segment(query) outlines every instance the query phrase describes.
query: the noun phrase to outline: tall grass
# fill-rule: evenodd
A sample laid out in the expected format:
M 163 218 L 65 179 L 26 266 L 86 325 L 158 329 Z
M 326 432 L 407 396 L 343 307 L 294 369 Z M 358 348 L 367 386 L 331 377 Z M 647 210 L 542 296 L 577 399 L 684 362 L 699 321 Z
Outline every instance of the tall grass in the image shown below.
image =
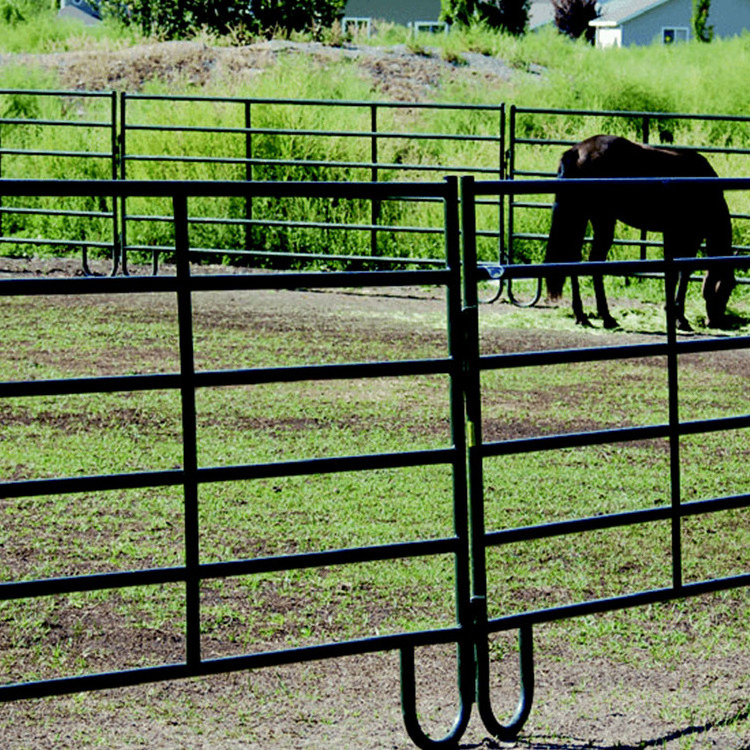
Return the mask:
M 414 41 L 428 54 L 461 63 L 461 55 L 471 51 L 505 61 L 513 75 L 491 87 L 482 78 L 447 76 L 434 101 L 493 105 L 503 101 L 521 107 L 596 110 L 746 114 L 750 95 L 745 84 L 750 66 L 750 35 L 703 44 L 599 50 L 569 40 L 547 28 L 519 39 L 480 29 L 420 36 Z M 148 179 L 359 181 L 373 179 L 369 107 L 264 105 L 252 106 L 251 125 L 264 131 L 253 135 L 249 152 L 244 133 L 210 132 L 209 128 L 241 130 L 245 125 L 243 104 L 213 101 L 174 103 L 155 98 L 128 101 L 128 122 L 173 128 L 166 131 L 127 131 L 127 177 Z M 379 206 L 325 201 L 283 202 L 231 200 L 193 202 L 192 245 L 223 250 L 252 249 L 269 253 L 370 254 L 373 240 L 370 231 L 303 227 L 303 223 L 367 226 L 375 217 L 381 226 L 439 227 L 443 221 L 437 205 L 390 203 Z M 453 169 L 498 168 L 501 157 L 497 143 L 413 138 L 412 133 L 455 133 L 495 137 L 500 130 L 497 112 L 415 108 L 378 109 L 377 131 L 391 134 L 377 141 L 377 163 L 400 168 L 378 168 L 377 180 L 434 180 Z M 200 89 L 153 81 L 146 86 L 146 94 L 194 94 L 221 97 L 370 102 L 380 98 L 357 64 L 350 60 L 320 62 L 311 57 L 289 54 L 251 81 L 229 77 Z M 2 148 L 49 153 L 4 155 L 1 176 L 70 179 L 110 177 L 108 130 L 70 127 L 49 128 L 30 123 L 2 125 Z M 101 218 L 5 213 L 2 236 L 109 241 L 111 202 L 61 201 L 53 207 L 69 211 L 101 211 Z M 638 139 L 642 136 L 640 118 L 571 115 L 547 117 L 533 114 L 518 116 L 516 132 L 522 137 L 575 141 L 594 132 L 615 132 Z M 685 145 L 747 148 L 750 138 L 748 123 L 729 120 L 701 121 L 667 118 L 653 122 L 651 140 L 661 139 Z M 8 94 L 0 99 L 1 116 L 12 119 L 69 121 L 107 120 L 101 101 Z M 128 222 L 127 241 L 131 246 L 168 248 L 173 242 L 168 205 L 131 201 L 127 205 Z M 377 253 L 399 257 L 440 257 L 442 250 L 439 234 L 398 234 L 380 229 L 376 238 Z M 54 76 L 29 67 L 0 69 L 0 88 L 57 88 Z M 517 157 L 525 169 L 553 174 L 560 149 L 519 147 Z M 518 212 L 515 231 L 544 235 L 549 223 L 547 210 Z M 70 44 L 124 44 L 127 37 L 113 26 L 94 32 L 78 29 L 86 43 L 69 36 Z M 722 176 L 748 174 L 744 157 L 713 156 L 711 160 Z M 405 29 L 386 25 L 371 42 L 408 43 Z M 515 260 L 539 260 L 540 244 L 520 241 L 514 247 Z M 46 253 L 53 245 L 3 244 L 3 253 Z M 498 232 L 497 211 L 490 207 L 481 215 L 482 230 Z M 748 222 L 735 222 L 735 244 L 750 246 Z M 294 227 L 242 226 L 248 215 L 257 221 L 291 221 Z M 731 201 L 735 213 L 750 214 L 747 197 L 733 194 Z M 24 39 L 25 21 L 6 25 L 8 39 Z M 497 254 L 497 239 L 486 239 L 479 252 L 488 261 Z M 248 171 L 242 160 L 248 156 L 267 162 Z M 27 208 L 43 205 L 38 200 L 15 204 Z M 329 135 L 307 135 L 302 131 L 328 131 Z M 92 160 L 84 157 L 91 150 L 103 155 Z M 31 50 L 44 47 L 25 38 Z M 81 159 L 60 155 L 79 151 Z
M 86 26 L 75 20 L 58 16 L 58 3 L 47 0 L 0 0 L 0 53 L 46 53 L 79 50 L 83 48 L 116 48 L 141 40 L 135 29 L 108 21 L 94 26 Z

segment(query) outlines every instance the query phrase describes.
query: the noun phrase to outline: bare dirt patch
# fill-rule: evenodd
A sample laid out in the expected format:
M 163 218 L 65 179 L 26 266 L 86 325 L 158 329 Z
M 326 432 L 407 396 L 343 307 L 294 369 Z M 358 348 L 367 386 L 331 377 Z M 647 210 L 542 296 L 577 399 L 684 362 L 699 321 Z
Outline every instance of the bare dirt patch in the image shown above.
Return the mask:
M 473 53 L 466 54 L 459 64 L 442 59 L 438 50 L 430 49 L 421 54 L 413 53 L 403 46 L 381 47 L 349 44 L 338 47 L 326 46 L 322 44 L 273 40 L 237 47 L 214 47 L 198 42 L 169 42 L 138 45 L 123 49 L 99 49 L 49 54 L 0 56 L 0 65 L 37 66 L 57 72 L 62 88 L 92 91 L 121 90 L 138 93 L 150 82 L 200 87 L 224 81 L 237 85 L 251 82 L 274 64 L 282 55 L 304 55 L 309 64 L 325 67 L 344 61 L 354 62 L 372 83 L 372 88 L 387 99 L 397 101 L 421 101 L 433 95 L 441 83 L 459 78 L 476 78 L 491 87 L 509 81 L 515 76 L 538 75 L 539 71 L 530 73 L 515 70 L 499 59 Z
M 411 747 L 400 720 L 398 654 L 386 653 L 177 682 L 170 682 L 39 701 L 26 701 L 0 706 L 0 728 L 5 748 L 147 747 L 152 748 L 282 748 L 340 748 L 405 750 Z M 682 615 L 674 614 L 675 647 L 671 655 L 653 656 L 644 640 L 642 661 L 625 663 L 617 655 L 614 639 L 608 656 L 606 633 L 598 644 L 576 642 L 568 623 L 539 627 L 535 708 L 518 741 L 502 744 L 488 737 L 475 714 L 461 748 L 533 748 L 540 750 L 639 748 L 707 748 L 738 750 L 750 748 L 750 650 L 727 657 L 718 640 L 706 654 L 685 656 L 685 644 L 698 637 Z M 262 329 L 318 331 L 341 338 L 391 336 L 405 340 L 427 340 L 441 346 L 445 339 L 432 322 L 443 310 L 443 301 L 428 289 L 409 289 L 383 297 L 372 293 L 278 292 L 236 296 L 204 295 L 199 308 L 214 325 L 243 327 L 251 333 L 254 319 Z M 84 624 L 71 619 L 50 619 L 29 649 L 45 644 L 64 654 L 75 631 L 83 626 L 91 633 L 88 646 L 106 668 L 106 651 L 123 654 L 147 652 L 156 664 L 182 658 L 181 632 L 127 631 L 117 627 L 114 617 L 100 613 Z M 427 726 L 439 737 L 451 724 L 456 705 L 455 660 L 449 649 L 419 651 L 418 693 Z M 488 343 L 494 351 L 587 344 L 586 333 L 510 330 L 493 332 Z M 492 667 L 498 716 L 509 716 L 517 696 L 516 656 L 511 637 Z M 67 275 L 76 270 L 62 259 L 33 262 L 0 260 L 0 275 Z M 93 305 L 107 305 L 114 315 L 129 309 L 134 315 L 158 315 L 169 306 L 163 298 L 154 298 L 153 309 L 142 299 L 136 307 L 122 296 L 92 300 Z M 695 607 L 715 607 L 718 620 L 729 603 L 717 596 L 696 600 Z M 727 364 L 728 371 L 747 373 L 747 354 L 740 353 Z M 628 613 L 607 616 L 628 633 L 632 623 Z M 714 367 L 708 359 L 696 358 L 692 367 Z M 207 647 L 220 653 L 225 644 L 208 640 Z M 509 425 L 513 434 L 524 435 L 524 425 Z M 513 436 L 498 424 L 498 436 Z M 620 344 L 629 334 L 616 334 Z M 505 314 L 501 304 L 495 314 Z

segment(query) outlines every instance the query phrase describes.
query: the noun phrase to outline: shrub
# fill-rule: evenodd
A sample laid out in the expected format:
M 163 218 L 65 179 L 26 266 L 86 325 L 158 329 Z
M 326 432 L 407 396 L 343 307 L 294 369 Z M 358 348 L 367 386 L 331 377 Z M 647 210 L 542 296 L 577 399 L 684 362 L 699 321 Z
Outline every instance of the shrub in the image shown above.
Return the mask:
M 221 34 L 241 28 L 253 33 L 263 33 L 269 36 L 278 31 L 287 32 L 310 30 L 317 31 L 329 27 L 342 16 L 345 0 L 256 0 L 252 3 L 227 3 L 223 0 L 127 0 L 102 0 L 101 8 L 105 15 L 119 19 L 123 23 L 137 25 L 145 35 L 156 35 L 171 39 L 184 37 L 203 29 Z
M 694 0 L 693 5 L 693 26 L 695 33 L 696 39 L 703 42 L 709 42 L 713 39 L 714 27 L 708 24 L 708 19 L 710 8 L 710 0 Z
M 464 26 L 483 24 L 493 28 L 503 30 L 514 35 L 521 35 L 527 30 L 530 0 L 442 0 L 442 7 L 441 18 L 449 23 Z
M 600 16 L 601 12 L 597 5 L 597 0 L 552 0 L 554 11 L 555 24 L 559 31 L 574 39 L 578 39 L 583 36 L 590 43 L 594 42 L 595 30 L 588 24 Z

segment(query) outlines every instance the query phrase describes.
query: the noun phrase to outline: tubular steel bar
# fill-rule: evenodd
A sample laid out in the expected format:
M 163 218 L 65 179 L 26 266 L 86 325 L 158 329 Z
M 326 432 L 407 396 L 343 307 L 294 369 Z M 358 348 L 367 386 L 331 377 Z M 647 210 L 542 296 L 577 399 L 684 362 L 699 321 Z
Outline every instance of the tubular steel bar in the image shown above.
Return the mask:
M 444 183 L 414 185 L 324 184 L 149 183 L 106 182 L 2 181 L 0 188 L 6 195 L 111 195 L 116 200 L 142 195 L 166 197 L 173 201 L 177 276 L 52 279 L 0 279 L 0 296 L 155 293 L 173 293 L 177 303 L 180 368 L 178 373 L 0 383 L 0 398 L 66 394 L 168 389 L 180 392 L 183 453 L 182 468 L 130 474 L 53 478 L 0 483 L 0 497 L 6 498 L 167 486 L 182 487 L 184 508 L 184 564 L 175 567 L 0 583 L 0 601 L 171 583 L 185 586 L 185 653 L 183 662 L 95 675 L 74 676 L 0 686 L 0 701 L 47 696 L 340 656 L 398 649 L 403 655 L 404 718 L 410 730 L 417 726 L 415 703 L 408 701 L 417 689 L 407 658 L 418 647 L 446 643 L 457 643 L 457 677 L 462 708 L 455 736 L 463 732 L 472 706 L 472 644 L 466 635 L 470 630 L 468 510 L 466 496 L 462 385 L 464 338 L 461 322 L 461 265 L 459 239 L 457 181 L 450 177 Z M 323 457 L 265 464 L 207 467 L 199 465 L 195 389 L 253 383 L 291 382 L 345 378 L 406 377 L 441 373 L 450 379 L 451 447 L 386 454 Z M 208 372 L 194 370 L 192 295 L 198 291 L 244 289 L 347 288 L 364 285 L 373 286 L 438 285 L 446 290 L 449 352 L 445 358 Z M 451 555 L 455 568 L 455 626 L 219 659 L 203 659 L 200 643 L 200 582 L 231 576 L 437 555 Z M 244 560 L 228 560 L 207 564 L 200 563 L 199 509 L 201 485 L 265 477 L 305 475 L 446 464 L 453 472 L 454 535 L 444 538 Z M 193 197 L 225 194 L 243 196 L 248 194 L 272 197 L 326 195 L 346 199 L 378 200 L 401 196 L 427 197 L 444 202 L 445 261 L 442 268 L 428 271 L 316 272 L 204 276 L 194 275 L 190 267 L 189 200 Z
M 467 445 L 467 471 L 471 526 L 471 594 L 475 650 L 476 695 L 480 716 L 486 728 L 494 735 L 503 740 L 511 739 L 518 734 L 531 710 L 534 688 L 533 659 L 533 634 L 530 626 L 526 625 L 519 629 L 519 662 L 521 691 L 516 711 L 506 725 L 497 720 L 492 704 L 488 640 L 489 634 L 486 549 L 487 545 L 484 512 L 482 423 L 479 336 L 479 328 L 477 283 L 479 279 L 476 242 L 476 202 L 475 181 L 468 176 L 461 180 L 462 248 L 464 267 L 464 306 L 463 313 L 467 345 L 465 369 L 465 396 Z
M 750 507 L 750 494 L 741 493 L 684 502 L 680 469 L 680 441 L 684 436 L 750 430 L 750 413 L 684 422 L 679 415 L 679 355 L 750 348 L 750 336 L 677 340 L 673 310 L 667 309 L 667 334 L 665 342 L 483 356 L 479 349 L 478 281 L 485 279 L 540 279 L 550 265 L 478 265 L 476 213 L 484 197 L 499 201 L 508 195 L 582 189 L 584 181 L 561 187 L 557 181 L 476 182 L 472 177 L 462 177 L 460 197 L 455 177 L 440 183 L 196 183 L 103 181 L 72 182 L 0 180 L 0 196 L 106 195 L 117 201 L 134 196 L 164 197 L 172 202 L 175 226 L 176 276 L 0 280 L 0 296 L 172 293 L 177 303 L 180 368 L 176 373 L 0 382 L 0 398 L 168 390 L 181 394 L 183 457 L 181 468 L 121 474 L 48 478 L 0 483 L 0 497 L 9 498 L 161 487 L 182 487 L 184 511 L 184 563 L 172 567 L 0 582 L 0 601 L 168 584 L 185 586 L 185 653 L 182 662 L 111 672 L 0 685 L 0 702 L 48 696 L 384 651 L 400 653 L 402 709 L 406 732 L 420 748 L 456 748 L 469 723 L 474 703 L 487 730 L 503 741 L 519 734 L 532 708 L 535 687 L 533 628 L 548 622 L 664 602 L 750 586 L 750 572 L 702 581 L 684 581 L 681 541 L 682 519 Z M 238 465 L 200 466 L 196 422 L 196 389 L 238 385 L 441 374 L 449 378 L 451 445 L 445 448 Z M 398 286 L 413 284 L 438 285 L 446 290 L 447 356 L 429 359 L 212 371 L 195 371 L 192 295 L 201 291 Z M 454 626 L 214 659 L 203 658 L 200 645 L 200 585 L 204 581 L 229 577 L 449 554 L 454 561 Z M 199 501 L 203 485 L 269 478 L 433 465 L 450 467 L 453 485 L 453 534 L 442 538 L 205 563 L 200 562 Z M 439 269 L 402 271 L 252 273 L 240 275 L 198 275 L 190 268 L 189 201 L 194 198 L 225 195 L 241 197 L 315 196 L 380 201 L 396 196 L 442 201 L 446 260 Z M 484 463 L 505 456 L 654 439 L 669 440 L 670 503 L 654 507 L 513 528 L 486 529 Z M 554 367 L 564 363 L 610 361 L 657 356 L 667 360 L 668 416 L 667 423 L 485 442 L 482 429 L 482 371 L 524 367 Z M 658 522 L 671 523 L 672 581 L 667 587 L 490 617 L 487 560 L 488 548 Z M 416 649 L 439 644 L 455 644 L 458 711 L 445 736 L 433 739 L 422 729 L 417 710 Z M 520 687 L 517 709 L 505 724 L 496 717 L 491 696 L 490 634 L 518 630 Z M 678 271 L 730 264 L 738 268 L 750 268 L 750 258 L 726 258 L 560 264 L 577 273 L 625 274 L 648 269 L 664 274 L 666 299 Z M 726 189 L 749 189 L 750 179 L 717 181 Z M 699 185 L 706 180 L 669 180 Z
M 29 157 L 99 160 L 110 161 L 109 177 L 116 180 L 119 156 L 117 135 L 119 129 L 116 93 L 111 92 L 14 90 L 2 89 L 0 93 L 0 98 L 5 96 L 61 100 L 63 112 L 75 112 L 76 108 L 68 105 L 77 101 L 101 101 L 108 105 L 107 119 L 85 119 L 83 111 L 77 119 L 33 117 L 12 117 L 0 118 L 0 178 L 19 170 L 8 168 L 8 157 L 12 157 L 15 163 L 21 164 Z M 82 269 L 85 275 L 91 275 L 88 265 L 88 252 L 90 248 L 110 250 L 113 274 L 117 272 L 120 251 L 119 232 L 119 213 L 113 201 L 112 210 L 86 211 L 52 210 L 10 205 L 5 204 L 0 196 L 0 243 L 45 245 L 62 248 L 81 248 Z M 5 215 L 24 217 L 43 216 L 109 219 L 111 231 L 102 233 L 94 228 L 90 238 L 81 240 L 68 237 L 40 237 L 36 230 L 31 237 L 6 235 L 2 220 Z M 64 138 L 69 129 L 84 129 L 88 132 L 109 131 L 109 150 L 72 150 L 68 148 L 35 148 L 25 142 L 21 148 L 6 147 L 11 132 L 30 127 L 36 132 L 60 132 Z
M 449 347 L 452 364 L 450 384 L 451 432 L 454 451 L 454 468 L 453 490 L 454 526 L 457 548 L 454 558 L 456 622 L 462 633 L 456 641 L 456 659 L 459 708 L 451 729 L 440 739 L 432 739 L 422 728 L 418 717 L 416 693 L 415 654 L 414 646 L 410 644 L 400 650 L 402 715 L 407 732 L 416 745 L 424 750 L 443 747 L 455 747 L 468 726 L 474 697 L 474 667 L 470 581 L 471 538 L 469 528 L 468 487 L 465 469 L 466 437 L 464 425 L 464 389 L 463 378 L 466 349 L 465 331 L 462 322 L 460 233 L 458 215 L 458 194 L 456 178 L 448 178 L 447 183 L 453 190 L 453 195 L 445 201 L 446 253 L 449 268 L 455 272 L 455 284 L 448 287 L 448 323 Z
M 677 341 L 674 306 L 666 305 L 666 343 L 481 356 L 476 344 L 477 312 L 476 283 L 481 278 L 541 278 L 550 265 L 510 265 L 500 268 L 477 266 L 474 213 L 478 196 L 556 191 L 555 182 L 515 183 L 476 183 L 471 176 L 461 181 L 462 218 L 467 336 L 473 347 L 467 358 L 468 383 L 466 396 L 473 563 L 472 594 L 476 609 L 475 624 L 483 634 L 518 629 L 521 679 L 521 694 L 517 711 L 507 726 L 496 720 L 489 696 L 489 669 L 480 657 L 477 674 L 478 703 L 485 726 L 500 739 L 511 739 L 520 729 L 528 714 L 533 696 L 533 668 L 532 627 L 547 622 L 686 598 L 750 585 L 750 573 L 690 583 L 684 581 L 681 538 L 681 519 L 735 508 L 750 508 L 750 493 L 683 503 L 680 467 L 680 440 L 683 435 L 698 435 L 718 431 L 749 429 L 750 414 L 688 422 L 680 420 L 678 364 L 680 353 L 748 348 L 749 337 Z M 635 511 L 522 527 L 487 531 L 484 526 L 483 463 L 495 457 L 657 438 L 669 440 L 670 482 L 670 505 Z M 572 434 L 566 433 L 485 443 L 482 436 L 480 371 L 523 366 L 550 367 L 572 362 L 613 360 L 658 355 L 667 359 L 668 421 L 665 425 L 639 426 Z M 489 618 L 484 553 L 487 547 L 654 522 L 669 521 L 671 528 L 672 581 L 670 587 Z M 709 259 L 679 259 L 655 262 L 665 279 L 665 299 L 669 299 L 679 270 L 730 264 L 737 268 L 750 268 L 747 256 Z M 614 263 L 581 263 L 569 265 L 579 274 L 598 273 L 625 274 L 652 265 L 652 260 Z M 717 180 L 726 189 L 749 189 L 750 179 Z M 478 653 L 485 647 L 482 637 L 476 639 Z M 609 181 L 597 183 L 598 189 L 609 189 Z
M 486 179 L 553 177 L 553 170 L 526 169 L 518 153 L 521 148 L 563 147 L 573 142 L 570 138 L 527 137 L 521 120 L 562 117 L 621 119 L 638 123 L 644 141 L 655 123 L 677 121 L 748 123 L 750 117 L 678 113 L 540 109 L 488 104 L 452 104 L 152 95 L 105 92 L 2 90 L 0 94 L 61 100 L 65 111 L 77 111 L 68 102 L 82 103 L 77 117 L 0 118 L 0 176 L 8 173 L 7 162 L 29 156 L 78 157 L 112 161 L 112 179 L 128 179 L 140 165 L 163 164 L 167 169 L 205 165 L 210 170 L 224 167 L 241 180 L 264 180 L 264 170 L 305 169 L 311 181 L 320 179 L 320 170 L 333 170 L 347 180 L 352 169 L 359 169 L 372 180 L 412 180 L 417 175 L 471 174 Z M 386 239 L 392 243 L 407 233 L 438 233 L 440 226 L 379 226 L 388 213 L 372 200 L 370 222 L 341 220 L 311 215 L 298 220 L 274 212 L 245 195 L 242 208 L 229 220 L 217 210 L 196 211 L 189 223 L 220 227 L 236 225 L 240 232 L 227 234 L 227 242 L 193 244 L 193 254 L 234 256 L 241 262 L 274 264 L 309 263 L 330 260 L 349 266 L 365 262 L 440 265 L 440 257 L 387 258 L 382 251 Z M 37 211 L 0 205 L 0 242 L 81 249 L 84 271 L 89 273 L 87 261 L 91 249 L 112 251 L 112 274 L 128 272 L 128 254 L 149 255 L 156 275 L 161 258 L 174 250 L 158 226 L 141 241 L 135 236 L 143 223 L 170 225 L 171 217 L 159 211 L 129 213 L 123 196 L 101 218 L 111 217 L 112 230 L 94 229 L 87 241 L 62 228 L 43 237 L 33 230 L 20 237 L 3 233 L 3 214 L 15 214 L 24 222 L 31 222 Z M 499 265 L 517 262 L 514 244 L 523 241 L 544 242 L 546 234 L 523 229 L 518 218 L 525 209 L 550 209 L 550 204 L 503 199 L 498 203 L 497 221 L 476 234 L 487 239 L 482 257 L 492 257 L 496 240 Z M 369 252 L 328 255 L 324 243 L 318 252 L 253 245 L 264 226 L 295 227 L 306 233 L 335 231 L 369 238 Z M 95 151 L 51 150 L 43 144 L 14 148 L 6 134 L 30 124 L 41 132 L 87 128 L 111 128 L 111 147 Z M 343 139 L 353 142 L 362 154 L 329 157 L 325 145 L 319 158 L 307 158 L 291 149 L 287 159 L 263 149 L 271 140 L 325 143 Z M 321 107 L 331 126 L 270 127 L 264 121 L 263 110 L 300 112 Z M 420 130 L 417 123 L 421 112 L 488 115 L 481 131 L 437 126 Z M 432 142 L 476 144 L 476 155 L 455 163 L 420 156 Z M 494 294 L 482 302 L 493 302 L 506 288 L 511 302 L 522 307 L 536 304 L 542 295 L 540 282 L 529 295 L 520 295 L 511 276 L 493 280 Z M 183 104 L 195 110 L 217 106 L 236 116 L 214 125 L 191 116 L 188 125 L 172 114 Z M 111 99 L 109 120 L 86 114 L 84 107 L 90 100 Z M 614 244 L 639 248 L 643 260 L 647 249 L 661 244 L 642 235 L 640 239 L 617 238 Z M 409 113 L 411 124 L 402 131 L 385 121 L 384 112 Z M 159 134 L 183 135 L 187 141 L 176 149 L 154 145 Z M 703 152 L 742 156 L 750 154 L 748 148 L 697 146 Z M 410 158 L 390 154 L 385 146 L 402 140 L 410 145 Z M 213 136 L 211 150 L 190 143 L 191 135 Z M 354 112 L 360 120 L 349 130 L 341 124 L 341 112 Z M 174 102 L 168 115 L 160 115 L 147 108 Z M 746 213 L 733 213 L 735 221 L 748 221 Z M 491 150 L 495 143 L 500 153 L 496 164 Z M 744 276 L 738 283 L 750 283 Z
M 244 171 L 244 179 L 264 180 L 264 170 L 304 170 L 311 180 L 320 180 L 320 170 L 338 170 L 343 179 L 351 179 L 351 170 L 359 170 L 372 181 L 414 180 L 416 176 L 473 173 L 491 179 L 503 177 L 502 171 L 478 157 L 455 163 L 420 157 L 432 142 L 461 142 L 491 147 L 496 142 L 504 152 L 504 104 L 446 104 L 372 101 L 175 96 L 122 93 L 121 98 L 122 137 L 121 142 L 122 176 L 127 162 L 130 169 L 151 164 L 224 166 Z M 194 247 L 192 252 L 221 253 L 258 262 L 281 264 L 335 261 L 350 265 L 362 262 L 441 265 L 440 257 L 415 257 L 387 258 L 382 250 L 386 236 L 392 242 L 401 235 L 415 232 L 434 233 L 443 228 L 431 226 L 431 217 L 416 215 L 416 220 L 404 224 L 418 224 L 423 220 L 426 226 L 381 225 L 387 214 L 377 199 L 370 202 L 369 227 L 362 221 L 326 221 L 314 215 L 304 216 L 300 222 L 247 199 L 243 217 L 233 220 L 244 227 L 243 247 Z M 263 227 L 272 225 L 284 228 L 294 226 L 304 231 L 326 231 L 331 227 L 348 235 L 365 237 L 361 254 L 338 254 L 284 249 L 280 252 L 253 242 Z M 449 112 L 488 115 L 486 132 L 462 131 L 458 128 L 418 130 L 418 118 L 422 114 Z M 185 135 L 214 134 L 216 146 L 207 153 L 186 147 L 185 152 L 173 152 L 155 144 L 157 134 L 167 132 Z M 210 125 L 180 122 L 178 110 L 181 103 L 195 109 L 216 106 L 237 109 L 237 115 L 226 124 Z M 273 112 L 302 112 L 315 109 L 330 120 L 330 126 L 268 127 L 264 113 Z M 343 140 L 351 144 L 355 153 L 338 156 L 324 145 L 318 157 L 269 150 L 269 143 L 324 143 Z M 412 124 L 402 130 L 384 123 L 384 113 L 410 111 Z M 418 150 L 408 161 L 398 152 L 392 157 L 382 145 L 403 140 Z M 163 218 L 141 214 L 122 215 L 131 235 L 139 222 L 163 222 Z M 149 105 L 174 101 L 173 112 L 156 123 Z M 191 217 L 191 223 L 224 224 L 221 216 Z M 166 248 L 156 243 L 147 249 L 152 253 L 155 269 Z M 124 252 L 144 252 L 144 243 L 124 243 Z M 340 116 L 348 111 L 358 118 L 348 130 Z M 498 129 L 493 128 L 492 115 L 499 113 Z M 427 204 L 432 200 L 424 196 L 419 202 Z

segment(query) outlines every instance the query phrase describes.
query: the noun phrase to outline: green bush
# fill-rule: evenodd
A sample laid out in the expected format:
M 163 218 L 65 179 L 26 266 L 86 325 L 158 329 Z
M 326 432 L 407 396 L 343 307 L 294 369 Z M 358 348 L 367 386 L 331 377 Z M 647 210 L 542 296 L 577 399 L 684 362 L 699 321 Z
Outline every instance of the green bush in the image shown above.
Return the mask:
M 145 34 L 170 39 L 190 37 L 203 28 L 213 33 L 224 34 L 231 30 L 244 29 L 246 33 L 262 33 L 270 37 L 273 33 L 311 30 L 316 31 L 330 26 L 343 15 L 345 0 L 257 0 L 251 4 L 245 3 L 227 3 L 222 0 L 127 0 L 102 0 L 102 12 L 126 25 L 133 24 Z

